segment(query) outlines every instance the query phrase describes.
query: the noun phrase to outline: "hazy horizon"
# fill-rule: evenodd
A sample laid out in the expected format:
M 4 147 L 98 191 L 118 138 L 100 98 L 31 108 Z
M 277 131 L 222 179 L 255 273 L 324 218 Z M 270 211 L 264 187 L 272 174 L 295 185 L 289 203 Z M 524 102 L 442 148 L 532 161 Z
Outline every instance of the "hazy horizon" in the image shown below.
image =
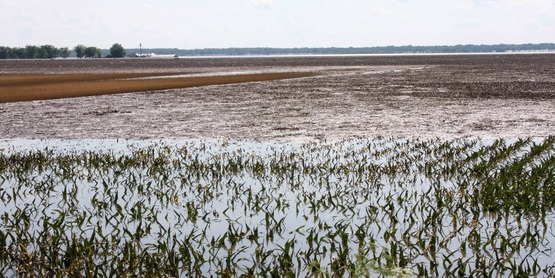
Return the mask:
M 100 0 L 90 4 L 66 0 L 36 1 L 0 0 L 0 22 L 9 28 L 0 29 L 0 45 L 14 47 L 49 44 L 59 47 L 73 47 L 78 44 L 108 48 L 114 43 L 120 43 L 126 48 L 138 48 L 141 42 L 143 48 L 169 48 L 188 49 L 261 47 L 282 48 L 403 46 L 407 45 L 424 46 L 471 44 L 518 44 L 555 42 L 555 0 L 456 0 L 452 1 L 430 0 L 421 1 L 411 0 L 328 0 L 324 1 L 260 0 L 209 1 L 193 0 L 182 1 L 172 0 L 151 1 L 147 0 L 132 1 L 126 0 L 116 2 Z

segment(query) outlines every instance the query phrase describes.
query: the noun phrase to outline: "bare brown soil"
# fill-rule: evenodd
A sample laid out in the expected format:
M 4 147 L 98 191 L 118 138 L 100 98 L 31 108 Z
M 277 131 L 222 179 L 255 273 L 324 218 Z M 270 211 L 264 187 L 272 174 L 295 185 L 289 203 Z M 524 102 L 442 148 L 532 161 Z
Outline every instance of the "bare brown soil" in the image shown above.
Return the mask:
M 555 135 L 555 55 L 492 55 L 413 56 L 388 56 L 229 58 L 216 58 L 153 60 L 138 59 L 108 60 L 0 61 L 0 74 L 9 74 L 156 73 L 173 73 L 194 72 L 193 76 L 221 76 L 241 74 L 296 73 L 313 72 L 318 74 L 300 78 L 140 92 L 135 93 L 0 104 L 0 138 L 71 138 L 75 139 L 102 138 L 154 139 L 165 138 L 226 138 L 237 140 L 284 142 L 299 142 L 382 136 L 405 137 L 515 137 Z
M 50 84 L 73 82 L 96 81 L 120 79 L 136 78 L 160 76 L 165 76 L 177 73 L 119 73 L 103 74 L 99 73 L 95 74 L 7 74 L 0 74 L 0 86 L 5 87 L 26 86 L 30 86 Z
M 14 75 L 0 75 L 0 103 L 7 102 L 38 100 L 99 95 L 170 89 L 212 85 L 228 84 L 294 78 L 310 76 L 311 73 L 296 72 L 294 73 L 283 72 L 279 73 L 248 74 L 217 76 L 204 76 L 171 78 L 166 74 L 155 73 L 147 74 L 131 74 L 127 73 L 103 74 L 63 74 L 41 75 L 36 74 Z M 161 76 L 164 78 L 152 78 Z

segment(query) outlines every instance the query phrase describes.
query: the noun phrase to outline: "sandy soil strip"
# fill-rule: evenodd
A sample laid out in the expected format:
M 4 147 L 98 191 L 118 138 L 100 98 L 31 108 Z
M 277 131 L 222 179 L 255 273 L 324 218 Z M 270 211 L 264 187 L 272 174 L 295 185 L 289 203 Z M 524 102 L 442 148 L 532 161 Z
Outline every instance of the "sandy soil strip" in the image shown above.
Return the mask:
M 285 79 L 311 76 L 315 73 L 305 72 L 283 72 L 279 73 L 267 73 L 232 75 L 173 78 L 121 80 L 123 78 L 132 78 L 158 76 L 169 75 L 160 73 L 140 74 L 72 74 L 38 75 L 0 75 L 0 103 L 11 102 L 75 97 L 147 91 L 214 85 L 241 83 Z
M 92 74 L 88 73 L 70 74 L 0 74 L 0 87 L 7 87 L 18 86 L 51 84 L 55 83 L 74 82 L 92 81 L 109 80 L 135 78 L 139 78 L 167 76 L 182 74 L 185 73 L 165 72 L 159 73 L 102 73 Z M 192 74 L 188 72 L 184 74 Z

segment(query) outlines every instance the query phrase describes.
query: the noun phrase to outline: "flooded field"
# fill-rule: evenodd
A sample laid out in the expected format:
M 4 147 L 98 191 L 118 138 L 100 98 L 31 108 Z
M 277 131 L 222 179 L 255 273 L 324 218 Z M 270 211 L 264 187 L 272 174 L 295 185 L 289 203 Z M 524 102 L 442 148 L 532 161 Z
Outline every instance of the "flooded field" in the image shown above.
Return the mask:
M 175 138 L 222 138 L 266 142 L 304 142 L 380 136 L 433 138 L 458 137 L 504 137 L 547 136 L 555 132 L 555 55 L 477 55 L 473 56 L 446 56 L 267 58 L 148 60 L 113 60 L 105 59 L 86 61 L 0 61 L 0 73 L 161 72 L 182 72 L 188 70 L 208 74 L 282 72 L 316 72 L 315 76 L 303 78 L 113 95 L 54 100 L 0 104 L 0 112 L 3 120 L 0 126 L 1 138 L 117 138 L 140 139 Z
M 43 147 L 32 150 L 8 149 L 0 156 L 0 217 L 0 270 L 4 276 L 21 275 L 66 275 L 77 273 L 87 276 L 133 275 L 180 276 L 311 276 L 315 277 L 370 276 L 408 277 L 417 276 L 554 276 L 553 259 L 555 188 L 555 137 L 542 139 L 500 140 L 437 139 L 429 140 L 408 140 L 380 138 L 342 141 L 331 144 L 279 144 L 199 140 L 154 142 L 110 140 L 42 141 Z M 29 141 L 27 147 L 41 142 Z
M 184 73 L 203 76 L 295 72 L 313 73 L 299 78 L 110 95 L 22 102 L 0 103 L 0 275 L 4 276 L 120 276 L 151 275 L 171 277 L 212 276 L 333 277 L 554 276 L 555 198 L 555 55 L 455 55 L 451 56 L 305 57 L 137 60 L 0 61 L 0 74 L 74 73 Z

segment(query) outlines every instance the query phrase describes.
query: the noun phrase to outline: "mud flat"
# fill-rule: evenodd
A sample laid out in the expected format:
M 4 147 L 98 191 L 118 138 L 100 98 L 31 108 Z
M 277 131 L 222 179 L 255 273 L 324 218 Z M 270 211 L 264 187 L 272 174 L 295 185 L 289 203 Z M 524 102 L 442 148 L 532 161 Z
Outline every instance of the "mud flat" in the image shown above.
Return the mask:
M 0 78 L 7 78 L 14 75 L 37 74 L 47 75 L 60 74 L 123 74 L 217 76 L 264 74 L 292 74 L 300 78 L 273 80 L 245 80 L 250 82 L 172 89 L 148 88 L 144 92 L 10 103 L 0 103 L 0 135 L 4 138 L 70 139 L 115 138 L 141 139 L 176 138 L 188 139 L 225 138 L 235 140 L 285 142 L 301 142 L 363 137 L 419 137 L 424 138 L 443 137 L 543 137 L 555 134 L 555 55 L 493 55 L 407 56 L 287 57 L 249 58 L 217 58 L 157 60 L 127 59 L 11 61 L 0 61 Z M 314 75 L 301 76 L 308 71 Z

